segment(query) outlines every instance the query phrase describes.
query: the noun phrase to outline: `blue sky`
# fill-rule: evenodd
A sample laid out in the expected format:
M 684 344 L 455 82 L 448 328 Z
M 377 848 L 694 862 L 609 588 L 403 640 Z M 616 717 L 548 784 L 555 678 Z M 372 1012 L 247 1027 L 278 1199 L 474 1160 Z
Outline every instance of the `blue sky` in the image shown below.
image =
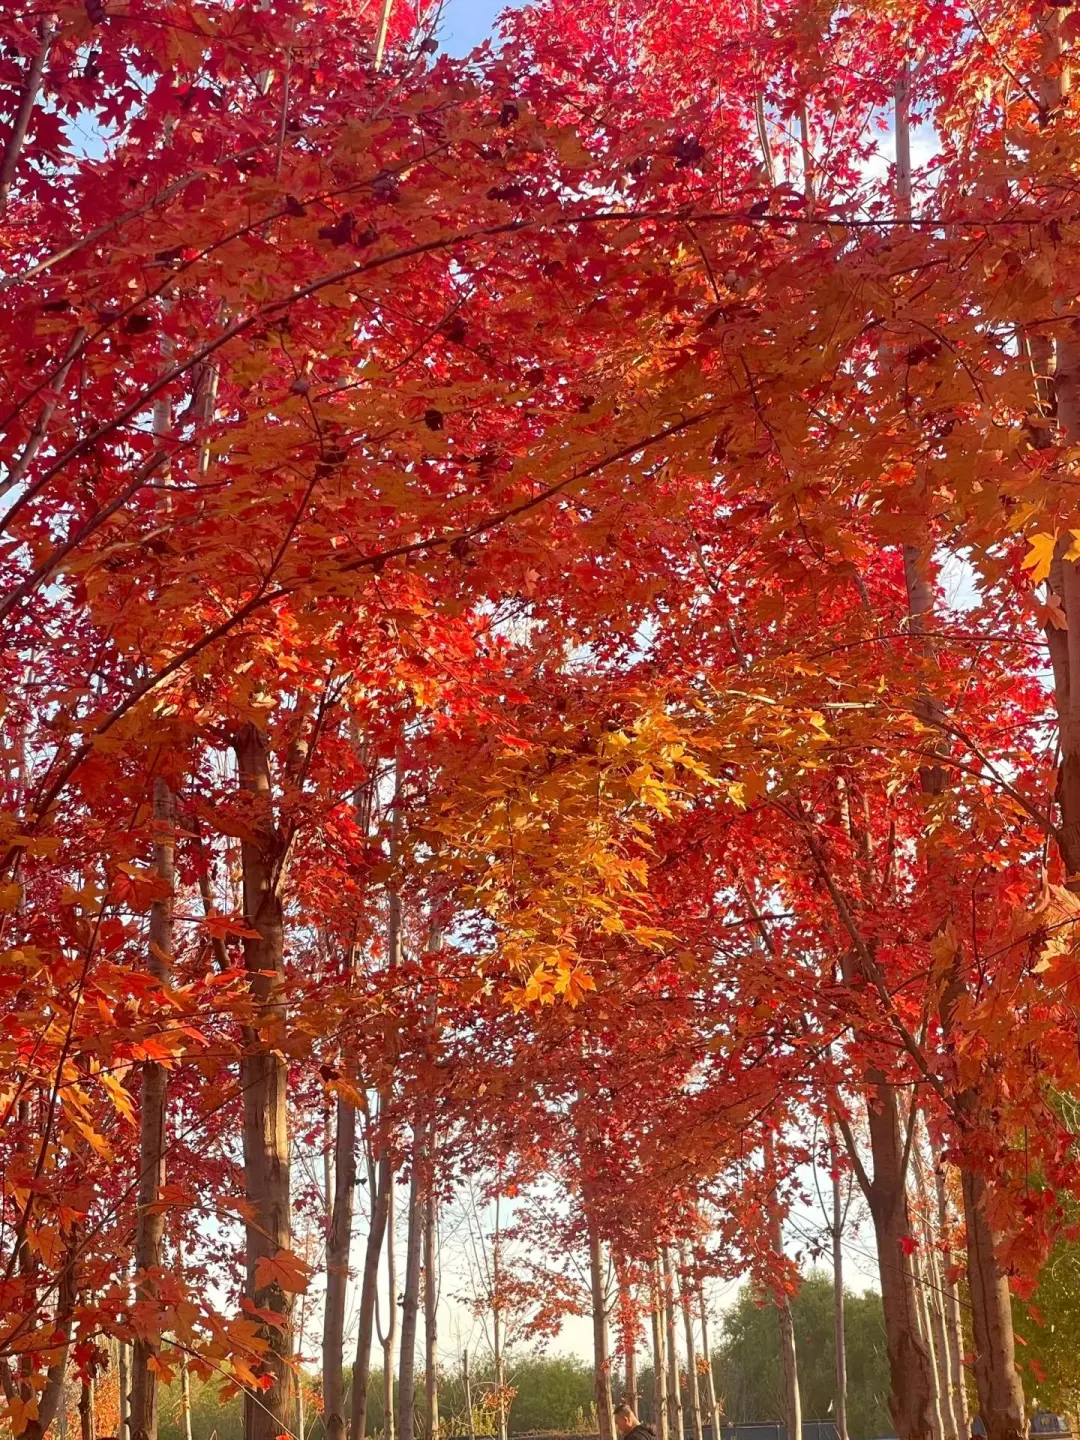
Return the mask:
M 464 56 L 491 34 L 497 15 L 511 4 L 513 0 L 445 0 L 439 34 L 444 49 L 453 56 Z

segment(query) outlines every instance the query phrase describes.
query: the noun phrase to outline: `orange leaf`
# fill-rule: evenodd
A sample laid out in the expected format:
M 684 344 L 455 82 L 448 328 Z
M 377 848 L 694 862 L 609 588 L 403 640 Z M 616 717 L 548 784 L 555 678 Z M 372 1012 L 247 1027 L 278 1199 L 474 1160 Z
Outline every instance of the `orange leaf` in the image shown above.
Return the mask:
M 262 1256 L 257 1259 L 255 1275 L 255 1285 L 258 1290 L 275 1284 L 283 1291 L 291 1293 L 305 1293 L 308 1288 L 308 1268 L 292 1251 L 281 1249 L 274 1257 Z

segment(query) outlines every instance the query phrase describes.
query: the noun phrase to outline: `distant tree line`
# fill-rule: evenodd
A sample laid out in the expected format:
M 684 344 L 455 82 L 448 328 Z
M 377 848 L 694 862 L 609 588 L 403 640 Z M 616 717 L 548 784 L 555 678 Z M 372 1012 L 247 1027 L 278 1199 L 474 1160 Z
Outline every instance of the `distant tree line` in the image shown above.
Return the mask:
M 730 1423 L 781 1419 L 779 1341 L 775 1309 L 758 1305 L 749 1287 L 744 1287 L 724 1318 L 711 1361 L 725 1417 Z M 576 1357 L 521 1354 L 507 1358 L 507 1378 L 515 1393 L 509 1416 L 511 1433 L 585 1434 L 596 1431 L 592 1366 Z M 849 1425 L 851 1440 L 875 1440 L 892 1432 L 887 1406 L 888 1376 L 880 1298 L 874 1292 L 846 1297 L 846 1328 L 849 1382 Z M 793 1304 L 805 1417 L 829 1418 L 834 1402 L 834 1351 L 831 1279 L 815 1272 L 806 1278 Z M 191 1440 L 243 1440 L 240 1399 L 220 1403 L 217 1384 L 192 1385 Z M 447 1436 L 468 1433 L 462 1373 L 458 1368 L 440 1368 L 440 1430 Z M 494 1434 L 494 1415 L 483 1404 L 493 1381 L 492 1366 L 478 1359 L 473 1368 L 474 1433 L 480 1436 Z M 323 1440 L 318 1376 L 306 1376 L 305 1440 Z M 185 1440 L 180 1421 L 179 1387 L 175 1384 L 163 1398 L 161 1440 Z M 368 1433 L 376 1438 L 384 1432 L 382 1371 L 372 1370 L 369 1382 Z M 652 1371 L 648 1365 L 638 1373 L 639 1410 L 646 1423 L 652 1423 Z M 423 1427 L 423 1393 L 419 1393 L 416 1420 L 420 1433 Z M 615 1376 L 616 1394 L 623 1390 L 623 1377 Z

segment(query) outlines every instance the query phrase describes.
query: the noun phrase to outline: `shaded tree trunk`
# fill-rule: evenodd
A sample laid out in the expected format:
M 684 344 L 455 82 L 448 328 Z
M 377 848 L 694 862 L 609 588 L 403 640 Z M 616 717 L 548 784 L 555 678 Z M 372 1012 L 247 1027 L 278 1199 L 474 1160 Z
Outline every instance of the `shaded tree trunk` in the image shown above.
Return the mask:
M 668 1421 L 671 1440 L 683 1440 L 683 1411 L 681 1395 L 680 1370 L 676 1340 L 674 1280 L 669 1248 L 665 1245 L 662 1250 L 664 1312 L 665 1316 L 665 1332 L 668 1366 Z
M 833 1310 L 835 1365 L 835 1394 L 834 1411 L 838 1440 L 848 1440 L 847 1415 L 847 1381 L 844 1284 L 842 1241 L 843 1216 L 837 1140 L 834 1126 L 829 1126 L 830 1171 L 832 1190 L 832 1222 L 830 1226 L 833 1269 Z
M 927 1285 L 926 1268 L 923 1258 L 916 1253 L 911 1256 L 912 1269 L 916 1284 L 920 1333 L 924 1345 L 934 1361 L 931 1412 L 931 1423 L 934 1440 L 944 1440 L 944 1425 L 942 1411 L 943 1392 L 940 1385 L 940 1369 L 933 1341 L 933 1334 Z
M 95 1384 L 93 1379 L 84 1378 L 81 1383 L 78 1409 L 80 1420 L 80 1434 L 81 1440 L 96 1440 L 95 1393 Z
M 117 1341 L 117 1364 L 119 1395 L 118 1440 L 129 1440 L 129 1402 L 130 1382 L 128 1349 L 125 1342 Z M 184 1362 L 184 1373 L 186 1379 L 186 1362 Z M 185 1439 L 190 1440 L 190 1434 Z
M 423 1174 L 426 1144 L 426 1126 L 420 1121 L 414 1135 L 408 1206 L 408 1223 L 405 1280 L 403 1294 L 399 1366 L 399 1431 L 401 1440 L 413 1440 L 415 1429 L 415 1367 L 419 1306 L 425 1206 Z
M 715 1382 L 708 1328 L 708 1318 L 704 1287 L 700 1286 L 698 1292 L 702 1339 L 702 1346 L 705 1369 L 706 1391 L 708 1407 L 708 1417 L 711 1428 L 713 1440 L 720 1440 L 722 1424 L 722 1420 Z M 846 1436 L 841 1435 L 839 1440 L 846 1440 Z
M 916 1136 L 913 1152 L 914 1173 L 923 1220 L 924 1257 L 923 1270 L 927 1310 L 938 1381 L 938 1395 L 944 1440 L 968 1440 L 966 1433 L 957 1433 L 955 1421 L 954 1384 L 945 1318 L 944 1300 L 939 1252 L 937 1246 L 921 1149 Z
M 143 1065 L 140 1117 L 139 1173 L 134 1258 L 136 1304 L 152 1305 L 157 1301 L 157 1272 L 161 1267 L 165 1212 L 156 1205 L 166 1178 L 166 1125 L 168 1070 L 154 1061 Z M 169 984 L 173 950 L 173 897 L 175 886 L 175 815 L 173 798 L 165 780 L 159 776 L 153 782 L 154 869 L 164 892 L 151 903 L 147 969 L 162 986 Z M 129 1418 L 132 1440 L 156 1440 L 158 1425 L 158 1377 L 150 1362 L 157 1352 L 159 1335 L 155 1332 L 148 1335 L 137 1333 L 133 1346 Z
M 492 1252 L 492 1328 L 497 1404 L 498 1440 L 507 1440 L 508 1418 L 506 1399 L 505 1359 L 503 1351 L 502 1312 L 501 1220 L 501 1195 L 496 1195 L 495 1228 Z
M 657 1440 L 670 1440 L 668 1393 L 667 1389 L 668 1371 L 665 1340 L 665 1313 L 663 1296 L 664 1290 L 660 1261 L 655 1259 L 651 1268 L 651 1318 L 653 1357 L 653 1419 Z
M 291 1296 L 259 1275 L 259 1261 L 291 1249 L 290 1168 L 287 1105 L 288 1068 L 282 1052 L 287 1013 L 285 984 L 283 915 L 279 889 L 285 846 L 274 821 L 271 774 L 266 739 L 253 724 L 246 724 L 235 742 L 241 791 L 252 799 L 252 823 L 241 845 L 245 925 L 258 935 L 243 938 L 254 1022 L 245 1027 L 241 1077 L 244 1110 L 243 1141 L 245 1192 L 253 1210 L 253 1222 L 246 1227 L 247 1295 L 259 1309 L 271 1311 L 279 1321 L 261 1327 L 260 1334 L 268 1346 L 264 1367 L 272 1382 L 267 1391 L 245 1394 L 245 1440 L 271 1440 L 289 1430 L 292 1414 L 288 1361 L 293 1349 Z
M 371 1211 L 360 1296 L 356 1355 L 353 1369 L 350 1414 L 350 1440 L 365 1440 L 372 1343 L 375 1335 L 379 1268 L 384 1239 L 389 1232 L 388 1263 L 390 1271 L 390 1312 L 387 1337 L 382 1340 L 384 1355 L 384 1394 L 389 1391 L 387 1440 L 391 1440 L 393 1428 L 393 1407 L 392 1354 L 396 1316 L 393 1241 L 393 1174 L 388 1140 L 384 1138 L 378 1149 L 377 1162 L 372 1164 L 372 1152 L 369 1146 L 369 1188 Z M 387 970 L 395 970 L 401 959 L 402 918 L 400 897 L 396 884 L 391 884 L 387 898 Z M 396 859 L 401 822 L 401 808 L 395 792 L 390 845 L 391 862 Z M 355 798 L 364 834 L 369 830 L 372 797 L 370 788 Z M 380 1118 L 385 1118 L 390 1092 L 385 1088 L 380 1095 Z M 395 767 L 395 791 L 400 780 Z M 355 1138 L 355 1111 L 353 1123 Z
M 951 1249 L 948 1243 L 950 1224 L 944 1178 L 939 1163 L 935 1170 L 939 1234 L 942 1240 L 942 1296 L 947 1344 L 950 1358 L 952 1412 L 955 1429 L 961 1440 L 967 1440 L 969 1431 L 966 1388 L 963 1355 L 964 1351 L 959 1296 L 955 1281 L 952 1277 L 953 1262 Z
M 932 1433 L 933 1374 L 931 1357 L 919 1333 L 917 1293 L 909 1255 L 912 1239 L 905 1175 L 904 1150 L 896 1091 L 877 1071 L 868 1072 L 868 1116 L 874 1171 L 866 1196 L 873 1223 L 877 1247 L 891 1386 L 889 1405 L 899 1440 L 930 1440 Z
M 463 1352 L 463 1381 L 465 1402 L 467 1417 L 467 1434 L 470 1440 L 475 1440 L 475 1427 L 469 1366 L 468 1353 L 467 1347 Z
M 384 1149 L 379 1158 L 377 1171 L 373 1165 L 369 1171 L 369 1191 L 371 1195 L 372 1213 L 365 1250 L 365 1258 L 359 1307 L 359 1323 L 356 1356 L 353 1371 L 350 1412 L 350 1434 L 353 1440 L 364 1440 L 372 1344 L 374 1337 L 379 1268 L 391 1205 L 392 1185 L 390 1154 Z
M 397 1332 L 396 1253 L 394 1229 L 395 1206 L 394 1201 L 395 1192 L 392 1172 L 388 1182 L 387 1219 L 387 1273 L 389 1310 L 386 1333 L 381 1338 L 383 1353 L 384 1440 L 394 1440 L 395 1430 L 394 1387 L 394 1348 Z
M 38 1417 L 27 1422 L 19 1440 L 44 1440 L 53 1421 L 59 1412 L 62 1427 L 66 1430 L 67 1422 L 65 1384 L 74 1310 L 77 1298 L 76 1267 L 81 1238 L 80 1226 L 73 1226 L 70 1231 L 63 1264 L 57 1283 L 56 1331 L 67 1338 L 47 1371 L 44 1388 L 37 1393 Z M 5 1362 L 0 1373 L 4 1378 L 5 1393 L 14 1387 Z M 22 1389 L 22 1398 L 27 1401 L 34 1392 L 27 1386 Z
M 437 1204 L 432 1185 L 429 1185 L 425 1203 L 424 1228 L 424 1308 L 425 1330 L 425 1440 L 437 1440 L 439 1433 L 437 1309 L 438 1301 L 437 1248 Z
M 693 1325 L 691 1298 L 686 1276 L 686 1255 L 681 1253 L 680 1258 L 682 1269 L 680 1280 L 680 1301 L 683 1318 L 687 1365 L 687 1389 L 691 1415 L 691 1423 L 694 1440 L 703 1440 L 703 1432 L 701 1412 L 696 1346 Z
M 637 1414 L 638 1400 L 637 1361 L 635 1344 L 632 1337 L 626 1340 L 624 1355 L 624 1393 L 622 1397 Z
M 790 1299 L 785 1292 L 774 1300 L 779 1327 L 784 1422 L 789 1440 L 801 1440 L 802 1432 L 801 1399 L 799 1385 L 794 1326 Z M 776 1170 L 772 1138 L 770 1133 L 765 1140 L 765 1164 L 770 1186 L 769 1205 L 769 1228 L 770 1240 L 774 1253 L 783 1258 L 783 1240 L 779 1201 L 776 1191 Z
M 344 1440 L 346 1431 L 343 1363 L 345 1316 L 348 1286 L 354 1198 L 357 1174 L 355 1146 L 356 1112 L 352 1103 L 340 1097 L 336 1101 L 336 1120 L 333 1161 L 333 1198 L 327 1242 L 326 1272 L 327 1276 L 322 1349 L 325 1440 Z M 370 1357 L 370 1320 L 367 1338 L 367 1352 Z
M 1026 1430 L 1023 1390 L 1015 1362 L 1015 1344 L 1008 1282 L 996 1258 L 994 1238 L 987 1215 L 988 1186 L 982 1176 L 966 1168 L 961 1172 L 967 1239 L 967 1271 L 972 1310 L 971 1318 L 975 1345 L 974 1368 L 980 1411 L 990 1440 L 1022 1440 Z
M 594 1216 L 590 1211 L 588 1218 L 588 1230 L 593 1343 L 594 1387 L 600 1440 L 615 1440 L 614 1411 L 611 1383 L 608 1323 L 604 1278 L 602 1245 Z

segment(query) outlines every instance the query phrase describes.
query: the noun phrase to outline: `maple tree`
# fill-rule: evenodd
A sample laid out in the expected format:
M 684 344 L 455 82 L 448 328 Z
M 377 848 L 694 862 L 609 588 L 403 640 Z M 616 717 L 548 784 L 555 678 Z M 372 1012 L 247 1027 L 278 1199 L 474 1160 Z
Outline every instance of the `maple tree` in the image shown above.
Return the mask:
M 964 1274 L 973 1316 L 972 1390 L 991 1440 L 1015 1440 L 1027 1423 L 1011 1310 L 1033 1292 L 1046 1257 L 1075 1238 L 1076 942 L 1080 764 L 1073 683 L 1080 550 L 1073 481 L 1077 451 L 1075 6 L 1030 0 L 985 5 L 749 0 L 719 5 L 538 1 L 508 17 L 504 44 L 465 65 L 437 55 L 422 13 L 388 5 L 91 0 L 83 7 L 0 16 L 0 136 L 3 777 L 0 1379 L 12 1431 L 38 1440 L 53 1424 L 69 1371 L 89 1398 L 109 1341 L 131 1346 L 129 1433 L 155 1440 L 158 1382 L 184 1370 L 244 1392 L 246 1436 L 266 1440 L 294 1428 L 298 1306 L 313 1273 L 296 1228 L 314 1217 L 326 1236 L 321 1401 L 332 1440 L 363 1435 L 377 1292 L 398 1177 L 408 1177 L 399 1424 L 411 1440 L 421 1304 L 430 1388 L 437 1345 L 431 1289 L 437 1199 L 465 1173 L 495 1190 L 553 1182 L 568 1200 L 540 1243 L 588 1255 L 589 1292 L 559 1292 L 532 1317 L 537 1332 L 589 1306 L 600 1436 L 612 1434 L 608 1255 L 618 1275 L 620 1348 L 631 1357 L 648 1315 L 666 1431 L 703 1424 L 696 1383 L 682 1411 L 679 1343 L 695 1376 L 695 1285 L 748 1271 L 781 1316 L 790 1430 L 800 1411 L 782 1224 L 822 1123 L 836 1133 L 874 1224 L 897 1436 L 958 1440 L 966 1422 L 955 1313 L 926 1299 Z M 370 1199 L 354 1389 L 346 1417 L 344 1354 L 357 1172 L 368 1168 Z M 538 1303 L 538 1285 L 501 1274 L 485 1299 L 496 1317 Z M 925 166 L 911 164 L 917 125 L 935 137 Z M 504 1432 L 507 1388 L 496 1341 L 495 1390 Z M 392 1334 L 383 1362 L 393 1422 Z M 924 1170 L 942 1182 L 936 1221 Z

